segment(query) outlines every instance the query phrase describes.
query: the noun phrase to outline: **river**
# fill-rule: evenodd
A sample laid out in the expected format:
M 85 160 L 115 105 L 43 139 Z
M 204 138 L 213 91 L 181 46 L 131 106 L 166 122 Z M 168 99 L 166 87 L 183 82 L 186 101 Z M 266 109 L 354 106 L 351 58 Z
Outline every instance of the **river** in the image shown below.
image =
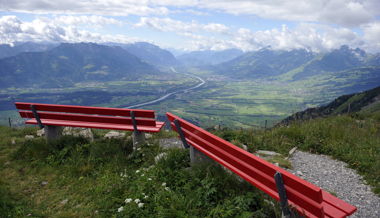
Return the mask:
M 170 95 L 182 92 L 186 93 L 187 92 L 194 89 L 198 88 L 206 83 L 204 80 L 197 76 L 192 75 L 190 74 L 186 74 L 185 72 L 185 76 L 186 75 L 197 78 L 201 83 L 196 86 L 186 89 L 185 89 L 178 91 L 169 93 L 157 99 L 147 102 L 134 105 L 132 105 L 124 108 L 129 109 L 139 107 L 150 104 L 158 102 L 163 100 L 170 96 Z M 171 69 L 174 73 L 178 73 L 172 66 Z

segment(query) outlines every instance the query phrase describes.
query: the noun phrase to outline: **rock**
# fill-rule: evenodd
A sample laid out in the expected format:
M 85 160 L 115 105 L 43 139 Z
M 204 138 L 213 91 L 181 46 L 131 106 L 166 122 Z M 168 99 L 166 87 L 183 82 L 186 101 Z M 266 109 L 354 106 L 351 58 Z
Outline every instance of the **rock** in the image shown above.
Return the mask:
M 44 128 L 40 130 L 37 130 L 37 134 L 36 132 L 37 136 L 41 137 L 41 136 L 45 135 L 45 133 Z
M 72 135 L 76 137 L 80 136 L 85 138 L 89 140 L 90 141 L 94 141 L 93 133 L 92 133 L 91 129 L 81 128 L 79 128 L 65 127 L 62 134 L 65 135 Z
M 156 165 L 161 158 L 165 158 L 166 160 L 166 155 L 167 157 L 166 153 L 162 153 L 158 154 L 155 158 L 155 161 Z
M 273 156 L 277 155 L 281 155 L 280 154 L 272 151 L 258 150 L 257 153 L 267 155 Z
M 127 140 L 131 140 L 132 138 L 132 136 L 128 136 L 127 139 Z
M 98 214 L 98 210 L 97 209 L 94 213 L 94 214 Z
M 25 138 L 28 139 L 34 139 L 34 136 L 32 135 L 26 135 Z
M 303 176 L 303 173 L 300 171 L 295 172 L 298 174 L 296 175 Z
M 275 166 L 279 167 L 279 163 L 274 163 Z
M 7 165 L 11 164 L 10 163 L 10 161 L 8 161 L 4 164 Z
M 61 202 L 59 203 L 63 204 L 66 204 L 68 200 L 69 199 L 66 199 Z
M 12 142 L 12 144 L 15 144 L 16 143 L 13 139 Z
M 248 147 L 247 146 L 243 144 L 242 147 L 246 152 L 248 149 Z
M 148 133 L 145 133 L 145 139 L 149 139 L 152 138 L 152 135 Z
M 165 132 L 169 132 L 168 128 L 167 130 L 166 128 Z
M 110 138 L 123 139 L 121 138 L 125 137 L 125 133 L 121 133 L 113 131 L 112 131 L 108 133 L 103 137 L 105 138 L 112 139 Z
M 48 182 L 44 181 L 40 184 L 44 186 L 48 184 Z

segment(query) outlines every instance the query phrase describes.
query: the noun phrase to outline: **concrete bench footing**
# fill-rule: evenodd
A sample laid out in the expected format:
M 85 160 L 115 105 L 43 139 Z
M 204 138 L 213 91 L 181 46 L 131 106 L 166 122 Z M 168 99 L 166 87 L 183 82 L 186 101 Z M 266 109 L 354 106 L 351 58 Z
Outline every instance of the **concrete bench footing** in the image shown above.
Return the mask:
M 140 146 L 140 145 L 145 143 L 145 133 L 143 132 L 133 132 L 133 148 L 135 149 Z
M 53 142 L 53 143 L 58 140 L 61 139 L 62 135 L 62 127 L 60 126 L 52 126 L 46 125 L 44 126 L 45 134 L 45 138 L 46 142 Z

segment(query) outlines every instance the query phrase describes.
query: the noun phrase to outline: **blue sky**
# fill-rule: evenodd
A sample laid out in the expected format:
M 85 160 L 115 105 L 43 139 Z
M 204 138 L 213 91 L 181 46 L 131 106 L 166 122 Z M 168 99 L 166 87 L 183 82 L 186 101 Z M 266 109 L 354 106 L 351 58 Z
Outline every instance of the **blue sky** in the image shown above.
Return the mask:
M 293 49 L 306 48 L 315 52 L 324 52 L 338 48 L 342 45 L 348 45 L 353 48 L 358 47 L 372 53 L 380 52 L 380 0 L 360 0 L 356 1 L 344 0 L 231 0 L 99 0 L 82 1 L 78 0 L 53 1 L 40 0 L 0 0 L 0 44 L 11 44 L 17 41 L 52 42 L 92 42 L 101 43 L 108 42 L 131 43 L 139 41 L 144 41 L 152 43 L 164 48 L 174 48 L 187 51 L 203 50 L 207 49 L 218 50 L 236 48 L 246 51 L 253 51 L 270 45 L 274 49 L 288 50 Z

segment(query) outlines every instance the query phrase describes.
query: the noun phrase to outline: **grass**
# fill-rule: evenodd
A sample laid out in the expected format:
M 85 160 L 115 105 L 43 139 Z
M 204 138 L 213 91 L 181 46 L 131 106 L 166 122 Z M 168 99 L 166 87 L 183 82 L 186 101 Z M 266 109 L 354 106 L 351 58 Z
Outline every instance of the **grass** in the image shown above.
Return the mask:
M 90 142 L 85 139 L 71 136 L 65 136 L 59 141 L 54 144 L 48 144 L 41 138 L 26 140 L 25 135 L 35 135 L 37 128 L 26 128 L 13 130 L 5 126 L 0 126 L 0 137 L 5 140 L 0 141 L 0 217 L 37 217 L 90 217 L 94 216 L 103 217 L 260 217 L 264 214 L 270 217 L 281 217 L 280 205 L 273 200 L 275 207 L 265 199 L 264 194 L 248 182 L 240 182 L 235 176 L 230 174 L 217 164 L 190 166 L 189 150 L 175 148 L 164 150 L 153 140 L 161 138 L 174 137 L 177 133 L 161 131 L 137 150 L 132 150 L 132 141 L 126 139 L 130 134 L 130 131 L 122 140 L 106 140 L 102 138 L 106 132 L 94 130 L 95 141 Z M 161 158 L 156 164 L 155 157 L 162 152 L 166 152 L 166 158 Z
M 29 213 L 33 217 L 90 217 L 95 216 L 106 217 L 259 217 L 264 214 L 270 217 L 281 217 L 279 203 L 261 193 L 258 189 L 246 182 L 240 183 L 235 176 L 231 175 L 218 165 L 199 165 L 190 167 L 189 150 L 173 149 L 163 150 L 155 140 L 162 138 L 176 137 L 177 133 L 161 131 L 138 150 L 133 151 L 131 141 L 127 140 L 129 131 L 123 140 L 103 140 L 104 131 L 94 131 L 95 142 L 89 142 L 84 139 L 67 136 L 55 144 L 46 144 L 43 139 L 25 140 L 24 135 L 35 135 L 36 128 L 26 128 L 13 130 L 6 126 L 0 126 L 0 135 L 2 139 L 0 146 L 0 214 L 13 217 L 26 217 Z M 253 153 L 260 149 L 274 151 L 282 154 L 272 160 L 285 167 L 292 167 L 281 161 L 293 147 L 316 154 L 324 154 L 345 162 L 362 175 L 375 193 L 380 194 L 380 119 L 376 117 L 368 117 L 352 114 L 293 123 L 288 126 L 279 126 L 266 130 L 212 130 L 212 133 L 239 146 L 247 145 L 248 151 Z M 167 156 L 156 163 L 155 156 L 165 152 Z M 266 200 L 274 202 L 274 207 Z M 46 186 L 41 184 L 47 182 Z

